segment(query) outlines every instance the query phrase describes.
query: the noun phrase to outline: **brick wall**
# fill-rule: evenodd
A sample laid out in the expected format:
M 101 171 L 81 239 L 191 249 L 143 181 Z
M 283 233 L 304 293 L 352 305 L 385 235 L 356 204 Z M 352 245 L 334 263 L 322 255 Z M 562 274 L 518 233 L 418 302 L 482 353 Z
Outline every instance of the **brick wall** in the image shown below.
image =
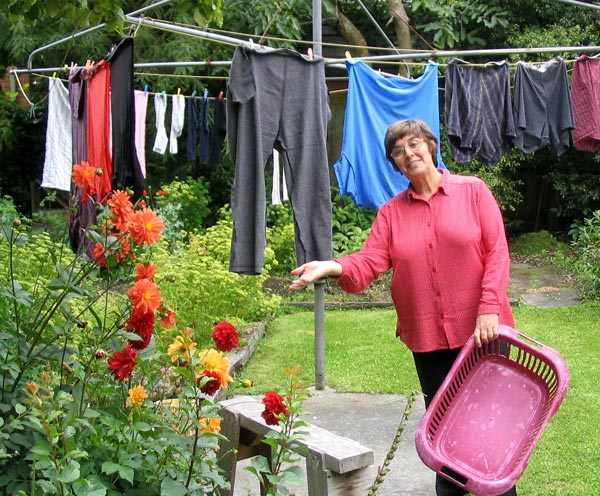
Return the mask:
M 18 83 L 15 76 L 10 73 L 11 67 L 7 67 L 4 74 L 2 78 L 1 88 L 3 92 L 7 93 L 12 92 L 18 92 L 17 101 L 25 108 L 29 108 L 29 104 L 21 92 L 20 92 Z M 29 91 L 30 75 L 26 73 L 22 73 L 18 75 L 22 86 L 25 91 L 29 96 Z

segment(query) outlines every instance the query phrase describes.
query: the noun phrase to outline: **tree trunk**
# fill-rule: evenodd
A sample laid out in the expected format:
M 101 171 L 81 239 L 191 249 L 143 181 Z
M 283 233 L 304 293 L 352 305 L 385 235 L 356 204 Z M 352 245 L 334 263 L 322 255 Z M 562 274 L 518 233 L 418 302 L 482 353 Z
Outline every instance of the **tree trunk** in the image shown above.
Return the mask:
M 412 50 L 413 48 L 409 25 L 409 20 L 402 0 L 387 0 L 387 4 L 394 23 L 394 26 L 396 34 L 398 48 L 403 49 Z
M 329 26 L 336 31 L 351 45 L 365 48 L 355 48 L 350 51 L 353 56 L 369 56 L 366 40 L 362 34 L 357 28 L 342 12 L 336 0 L 331 1 L 327 0 L 323 0 L 322 4 L 323 12 L 323 21 Z

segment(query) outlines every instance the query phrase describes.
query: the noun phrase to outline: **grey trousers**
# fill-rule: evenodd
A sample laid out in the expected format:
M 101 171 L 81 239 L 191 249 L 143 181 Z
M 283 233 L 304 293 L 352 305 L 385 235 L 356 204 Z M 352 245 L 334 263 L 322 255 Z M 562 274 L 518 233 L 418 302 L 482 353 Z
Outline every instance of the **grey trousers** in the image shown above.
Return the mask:
M 266 243 L 266 208 L 265 165 L 274 148 L 280 152 L 294 216 L 295 236 L 295 249 L 298 263 L 331 258 L 331 194 L 326 145 L 327 125 L 329 116 L 328 95 L 325 83 L 323 59 L 310 60 L 299 53 L 284 49 L 254 49 L 245 45 L 237 48 L 233 56 L 227 93 L 227 135 L 230 152 L 235 165 L 235 175 L 231 199 L 233 219 L 230 271 L 245 274 L 257 274 L 262 273 Z

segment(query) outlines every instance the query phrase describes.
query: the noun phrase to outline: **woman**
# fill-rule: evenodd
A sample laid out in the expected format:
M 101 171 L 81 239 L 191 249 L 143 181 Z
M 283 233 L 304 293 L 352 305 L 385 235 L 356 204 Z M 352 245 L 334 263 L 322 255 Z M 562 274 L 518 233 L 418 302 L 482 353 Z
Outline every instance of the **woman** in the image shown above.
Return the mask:
M 507 295 L 510 261 L 502 216 L 496 200 L 483 181 L 475 177 L 455 175 L 436 167 L 438 140 L 424 122 L 417 120 L 404 120 L 392 124 L 386 132 L 385 141 L 386 156 L 397 170 L 410 180 L 409 188 L 392 199 L 380 208 L 364 246 L 359 252 L 333 260 L 309 262 L 294 269 L 291 274 L 297 276 L 288 289 L 298 290 L 325 277 L 333 277 L 343 290 L 352 293 L 360 292 L 381 274 L 392 268 L 391 293 L 397 315 L 396 333 L 412 352 L 427 407 L 440 386 L 461 349 L 472 334 L 478 346 L 497 340 L 499 323 L 514 327 L 514 320 Z M 436 480 L 436 495 L 441 496 L 463 495 L 467 493 L 439 475 Z M 504 495 L 517 495 L 514 487 Z

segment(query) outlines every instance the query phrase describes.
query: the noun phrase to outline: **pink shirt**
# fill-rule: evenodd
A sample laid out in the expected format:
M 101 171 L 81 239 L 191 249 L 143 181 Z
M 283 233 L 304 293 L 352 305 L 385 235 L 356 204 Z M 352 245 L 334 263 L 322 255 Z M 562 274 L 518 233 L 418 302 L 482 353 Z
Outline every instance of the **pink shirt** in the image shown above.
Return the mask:
M 352 293 L 361 291 L 382 273 L 392 268 L 391 293 L 398 317 L 396 333 L 411 351 L 424 352 L 462 347 L 473 333 L 478 314 L 499 314 L 500 323 L 514 327 L 514 320 L 507 294 L 510 269 L 510 261 L 502 215 L 495 199 L 486 184 L 476 177 L 455 175 L 439 168 L 443 175 L 441 186 L 436 194 L 426 202 L 410 188 L 393 198 L 380 208 L 364 247 L 359 252 L 338 258 L 344 272 L 336 281 L 343 290 Z

